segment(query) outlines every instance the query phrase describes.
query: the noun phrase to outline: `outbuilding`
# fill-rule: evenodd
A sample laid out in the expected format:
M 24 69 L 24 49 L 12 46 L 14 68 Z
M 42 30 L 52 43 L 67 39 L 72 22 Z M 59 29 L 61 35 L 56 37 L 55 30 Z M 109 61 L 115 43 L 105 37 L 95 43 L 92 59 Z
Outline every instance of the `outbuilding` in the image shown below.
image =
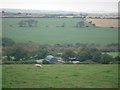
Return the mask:
M 58 62 L 56 57 L 51 55 L 49 55 L 44 59 L 50 63 L 57 63 Z
M 55 63 L 57 63 L 58 62 L 56 57 L 51 55 L 47 55 L 49 56 L 46 56 L 46 58 L 37 60 L 35 61 L 39 64 L 43 64 L 41 63 L 45 64 L 52 63 L 50 64 Z

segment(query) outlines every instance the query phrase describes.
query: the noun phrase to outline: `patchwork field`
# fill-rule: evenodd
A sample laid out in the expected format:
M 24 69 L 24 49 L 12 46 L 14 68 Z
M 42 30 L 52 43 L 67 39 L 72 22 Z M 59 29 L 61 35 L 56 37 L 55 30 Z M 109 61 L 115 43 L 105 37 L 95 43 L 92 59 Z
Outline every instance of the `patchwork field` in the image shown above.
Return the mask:
M 3 65 L 3 78 L 2 82 L 3 84 L 3 88 L 117 88 L 118 86 L 118 65 L 99 65 L 101 64 L 90 65 L 78 64 L 80 65 L 75 64 L 69 65 L 63 64 L 45 65 L 44 64 L 42 69 L 38 68 L 33 65 L 22 65 L 18 64 L 20 65 Z
M 96 28 L 91 25 L 87 22 L 85 20 L 85 25 L 90 26 L 88 27 L 79 28 L 75 27 L 77 22 L 81 21 L 81 19 L 75 18 L 68 18 L 70 19 L 64 18 L 34 18 L 32 19 L 37 20 L 38 22 L 38 23 L 37 27 L 19 27 L 18 22 L 22 20 L 27 20 L 32 18 L 7 18 L 3 18 L 2 23 L 2 33 L 3 37 L 7 37 L 12 39 L 16 41 L 17 42 L 22 42 L 31 41 L 36 43 L 45 44 L 66 44 L 73 43 L 71 44 L 80 43 L 86 43 L 90 44 L 92 43 L 99 44 L 103 44 L 118 43 L 118 29 L 116 28 Z M 60 27 L 63 25 L 64 22 L 64 27 Z

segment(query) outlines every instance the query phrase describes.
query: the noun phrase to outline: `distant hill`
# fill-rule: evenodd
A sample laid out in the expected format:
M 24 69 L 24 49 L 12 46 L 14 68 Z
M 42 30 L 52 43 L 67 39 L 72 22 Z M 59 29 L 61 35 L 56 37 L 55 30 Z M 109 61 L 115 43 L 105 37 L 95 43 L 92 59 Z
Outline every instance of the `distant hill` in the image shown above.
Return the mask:
M 26 13 L 34 13 L 47 14 L 72 14 L 70 13 L 74 14 L 72 13 L 76 14 L 79 12 L 66 11 L 61 11 L 57 10 L 59 11 L 49 10 L 38 10 L 24 9 L 11 9 L 3 8 L 2 11 L 8 12 L 19 13 L 17 12 Z
M 71 11 L 67 11 L 57 10 L 59 11 L 55 10 L 39 10 L 25 9 L 13 9 L 3 8 L 0 12 L 1 13 L 3 11 L 5 12 L 1 14 L 0 15 L 0 17 L 50 17 L 48 18 L 53 17 L 51 18 L 56 17 L 73 17 L 77 18 L 75 17 L 79 18 L 88 16 L 89 17 L 100 17 L 98 18 L 104 17 L 115 18 L 113 17 L 118 18 L 118 14 L 116 13 L 112 13 L 111 11 L 111 13 L 100 11 L 100 13 L 97 13 L 93 12 L 95 13 L 91 12 L 93 13 L 87 12 L 88 13 L 84 12 L 79 12 Z

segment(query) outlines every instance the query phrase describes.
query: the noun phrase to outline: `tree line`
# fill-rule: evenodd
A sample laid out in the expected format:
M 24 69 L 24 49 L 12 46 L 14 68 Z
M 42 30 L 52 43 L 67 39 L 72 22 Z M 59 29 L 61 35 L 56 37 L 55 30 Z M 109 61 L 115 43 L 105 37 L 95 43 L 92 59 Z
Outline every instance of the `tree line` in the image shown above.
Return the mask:
M 118 52 L 118 44 L 113 43 L 108 45 L 104 45 L 88 44 L 82 44 L 78 43 L 74 44 L 57 44 L 53 45 L 43 44 L 45 45 L 40 44 L 36 44 L 30 41 L 25 43 L 17 43 L 11 39 L 9 38 L 2 38 L 2 47 L 3 62 L 6 61 L 23 61 L 36 60 L 45 58 L 48 55 L 54 55 L 54 56 L 62 58 L 65 62 L 68 62 L 72 60 L 69 58 L 75 58 L 74 60 L 82 62 L 88 60 L 90 60 L 97 63 L 108 64 L 108 63 L 119 62 L 119 56 L 113 57 L 109 55 L 104 53 L 104 54 L 101 52 Z
M 37 20 L 29 19 L 27 20 L 22 20 L 18 22 L 19 27 L 37 27 L 38 20 L 37 22 Z

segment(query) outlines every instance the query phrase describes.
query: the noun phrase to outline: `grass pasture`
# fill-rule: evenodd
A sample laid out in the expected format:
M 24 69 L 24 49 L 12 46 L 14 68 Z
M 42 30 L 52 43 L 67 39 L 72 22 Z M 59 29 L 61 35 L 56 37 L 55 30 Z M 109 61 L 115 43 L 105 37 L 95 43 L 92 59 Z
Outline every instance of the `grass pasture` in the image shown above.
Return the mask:
M 16 41 L 17 42 L 24 42 L 31 41 L 36 43 L 45 44 L 70 44 L 81 43 L 85 43 L 92 44 L 90 43 L 99 44 L 105 44 L 118 43 L 118 29 L 116 28 L 96 28 L 92 26 L 87 22 L 84 23 L 90 27 L 81 28 L 77 28 L 75 27 L 76 23 L 80 21 L 80 19 L 76 18 L 66 19 L 68 18 L 32 18 L 38 21 L 38 26 L 36 27 L 20 27 L 19 28 L 18 23 L 20 20 L 31 19 L 29 18 L 3 18 L 2 21 L 2 33 L 3 37 L 7 37 L 12 39 Z M 65 23 L 65 27 L 59 27 L 64 23 Z
M 0 65 L 0 89 L 2 89 L 2 65 Z
M 120 52 L 108 52 L 107 54 L 112 56 L 113 57 L 120 56 Z
M 90 65 L 78 64 L 80 65 L 74 64 L 70 65 L 66 64 L 43 65 L 43 68 L 38 68 L 33 65 L 20 65 L 15 64 L 17 65 L 3 65 L 3 88 L 117 88 L 118 86 L 118 65 L 99 65 L 101 64 Z

